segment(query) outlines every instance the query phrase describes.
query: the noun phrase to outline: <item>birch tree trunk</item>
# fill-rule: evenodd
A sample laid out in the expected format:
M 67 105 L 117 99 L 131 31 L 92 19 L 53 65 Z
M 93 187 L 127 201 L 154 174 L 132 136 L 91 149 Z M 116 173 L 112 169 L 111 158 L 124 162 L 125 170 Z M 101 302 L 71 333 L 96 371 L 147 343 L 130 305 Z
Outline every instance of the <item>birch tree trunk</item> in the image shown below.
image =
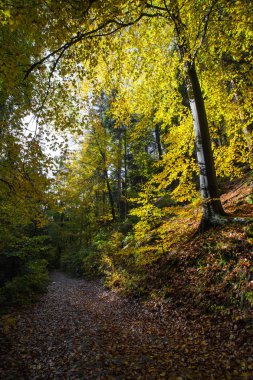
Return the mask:
M 188 58 L 185 62 L 184 67 L 186 79 L 186 84 L 190 108 L 192 114 L 195 136 L 197 159 L 199 167 L 200 192 L 203 204 L 203 214 L 199 230 L 204 231 L 213 226 L 221 223 L 222 218 L 226 215 L 220 200 L 214 162 L 211 145 L 211 141 L 206 112 L 204 101 L 195 64 L 196 55 L 192 57 L 186 26 L 182 21 L 180 15 L 180 8 L 177 0 L 175 0 L 173 7 L 168 13 L 175 26 L 176 42 L 180 55 L 181 61 L 184 61 L 187 55 Z M 208 20 L 212 10 L 217 0 L 213 0 L 208 12 L 205 17 L 205 24 L 201 38 L 203 42 L 205 36 Z
M 221 203 L 219 196 L 213 156 L 211 146 L 211 142 L 207 119 L 203 96 L 201 90 L 198 77 L 196 70 L 195 63 L 187 62 L 186 66 L 187 82 L 187 88 L 191 112 L 192 113 L 194 128 L 196 145 L 197 159 L 199 167 L 200 191 L 203 202 L 203 214 L 200 229 L 203 231 L 209 228 L 210 226 L 218 224 L 222 216 L 226 215 Z

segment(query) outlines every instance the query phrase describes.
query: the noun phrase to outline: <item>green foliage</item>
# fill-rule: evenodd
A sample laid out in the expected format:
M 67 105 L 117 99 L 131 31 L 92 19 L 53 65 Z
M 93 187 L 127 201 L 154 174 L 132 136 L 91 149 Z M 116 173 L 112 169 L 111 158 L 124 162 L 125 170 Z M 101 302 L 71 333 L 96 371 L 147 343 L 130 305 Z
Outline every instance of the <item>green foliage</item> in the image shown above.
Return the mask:
M 160 223 L 163 214 L 161 210 L 155 206 L 151 204 L 144 204 L 144 205 L 131 211 L 131 215 L 133 215 L 137 216 L 140 220 L 134 227 L 136 238 L 142 238 L 150 231 Z
M 32 302 L 37 298 L 38 294 L 45 290 L 49 282 L 47 267 L 47 260 L 42 260 L 31 261 L 27 263 L 20 274 L 16 276 L 11 280 L 6 282 L 3 287 L 0 288 L 0 302 L 2 306 L 6 306 L 26 304 Z
M 246 232 L 249 237 L 253 237 L 253 224 L 249 224 L 251 225 L 247 228 Z
M 155 190 L 152 186 L 148 185 L 141 191 L 143 192 L 139 192 L 139 198 L 133 199 L 132 198 L 132 202 L 134 202 L 140 206 L 134 208 L 130 211 L 130 215 L 137 216 L 138 220 L 134 227 L 135 235 L 136 239 L 141 239 L 161 223 L 161 219 L 163 215 L 162 209 L 154 204 L 154 200 L 155 199 L 153 192 Z
M 251 205 L 253 204 L 253 194 L 249 195 L 246 199 L 247 203 Z
M 50 268 L 61 263 L 63 269 L 79 276 L 104 275 L 106 285 L 135 292 L 145 292 L 147 278 L 160 260 L 168 256 L 170 269 L 179 268 L 179 254 L 175 248 L 184 243 L 196 229 L 201 218 L 198 180 L 199 168 L 189 100 L 193 100 L 189 85 L 190 74 L 196 64 L 196 75 L 207 116 L 206 137 L 210 131 L 211 145 L 205 152 L 212 163 L 212 151 L 218 179 L 234 178 L 253 167 L 252 112 L 252 4 L 243 2 L 177 0 L 164 6 L 164 1 L 144 2 L 109 1 L 104 7 L 97 1 L 84 2 L 68 1 L 50 1 L 50 7 L 40 0 L 24 2 L 20 0 L 2 5 L 0 12 L 1 67 L 0 78 L 0 283 L 3 301 L 18 303 L 29 299 L 46 284 L 45 259 Z M 203 282 L 195 285 L 196 293 L 220 283 L 236 303 L 251 302 L 248 277 L 251 270 L 248 257 L 240 258 L 233 241 L 207 241 L 196 269 Z M 48 178 L 48 173 L 52 168 L 52 161 L 45 153 L 43 145 L 46 141 L 51 149 L 55 148 L 54 138 L 48 138 L 49 125 L 71 134 L 80 146 L 70 154 L 61 153 L 55 181 Z M 26 124 L 28 116 L 36 119 L 36 131 L 28 132 L 31 126 Z M 245 198 L 248 206 L 253 206 L 252 194 Z M 247 232 L 248 244 L 253 238 L 251 226 Z
M 82 247 L 76 252 L 71 251 L 67 252 L 66 251 L 62 254 L 61 259 L 61 268 L 65 271 L 73 275 L 78 276 L 83 276 L 89 278 L 97 277 L 101 275 L 100 270 L 100 265 L 101 255 L 100 251 L 96 250 L 94 248 L 88 248 Z
M 61 268 L 68 273 L 78 276 L 82 275 L 82 261 L 84 257 L 84 255 L 82 251 L 77 251 L 77 252 L 68 250 L 70 251 L 65 251 L 61 256 Z
M 100 267 L 101 263 L 101 253 L 95 249 L 91 250 L 90 250 L 84 254 L 82 262 L 82 273 L 85 277 L 90 278 L 92 278 L 97 277 L 101 275 Z
M 247 293 L 246 291 L 244 296 L 246 301 L 249 302 L 249 303 L 252 308 L 253 304 L 253 291 L 248 291 Z

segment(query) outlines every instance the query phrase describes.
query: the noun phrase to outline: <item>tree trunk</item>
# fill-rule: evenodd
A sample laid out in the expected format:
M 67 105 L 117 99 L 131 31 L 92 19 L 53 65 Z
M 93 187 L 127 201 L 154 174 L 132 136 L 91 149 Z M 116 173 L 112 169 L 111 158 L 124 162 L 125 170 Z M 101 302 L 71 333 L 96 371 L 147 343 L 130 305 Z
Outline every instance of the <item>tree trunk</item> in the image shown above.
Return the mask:
M 123 199 L 122 208 L 121 212 L 122 212 L 123 219 L 125 219 L 127 218 L 128 208 L 127 194 L 128 186 L 128 177 L 127 156 L 127 131 L 125 126 L 124 129 L 123 141 L 124 147 L 124 159 L 123 157 L 124 163 L 123 162 L 124 168 L 124 179 L 122 183 L 122 195 Z
M 163 159 L 162 158 L 163 153 L 161 143 L 160 128 L 158 124 L 156 124 L 155 127 L 155 134 L 156 142 L 158 153 L 159 160 Z
M 122 146 L 126 143 L 124 142 L 125 138 L 125 130 L 120 130 L 120 132 L 118 138 L 118 153 L 117 174 L 117 205 L 118 213 L 120 220 L 124 220 L 126 218 L 126 214 L 125 209 L 126 209 L 124 196 L 123 193 L 124 184 L 124 180 L 122 177 L 122 169 L 124 156 L 124 152 L 121 151 L 124 150 L 125 152 L 125 146 Z
M 64 214 L 63 211 L 60 215 L 60 221 L 59 225 L 60 229 L 59 239 L 57 242 L 56 251 L 55 262 L 55 266 L 56 268 L 60 268 L 61 264 L 61 260 L 64 243 L 62 237 L 63 230 L 64 226 Z M 63 202 L 60 202 L 61 207 L 62 206 L 64 205 Z
M 199 167 L 200 191 L 203 202 L 203 214 L 200 227 L 201 231 L 203 231 L 216 224 L 221 219 L 220 217 L 226 215 L 219 198 L 219 195 L 216 176 L 213 156 L 211 146 L 211 142 L 207 119 L 204 102 L 196 70 L 195 63 L 188 62 L 186 65 L 187 77 L 187 88 L 190 106 L 193 119 L 194 128 L 196 143 L 197 159 Z
M 203 205 L 203 214 L 200 226 L 200 230 L 203 231 L 215 225 L 220 224 L 222 217 L 226 215 L 225 211 L 223 209 L 219 196 L 213 156 L 211 146 L 211 142 L 205 107 L 204 101 L 195 65 L 195 57 L 191 59 L 190 48 L 188 33 L 186 26 L 182 21 L 180 15 L 180 8 L 177 0 L 175 0 L 173 12 L 169 15 L 174 23 L 177 41 L 176 42 L 182 62 L 187 56 L 188 60 L 184 63 L 184 68 L 186 76 L 186 84 L 190 107 L 193 119 L 196 145 L 197 159 L 199 167 L 200 189 Z M 207 16 L 207 21 L 214 4 L 214 2 Z M 205 32 L 202 37 L 204 39 Z
M 108 192 L 109 200 L 111 208 L 111 212 L 113 221 L 117 220 L 116 219 L 116 216 L 114 202 L 113 196 L 109 180 L 108 173 L 106 169 L 104 169 L 104 179 L 105 177 Z

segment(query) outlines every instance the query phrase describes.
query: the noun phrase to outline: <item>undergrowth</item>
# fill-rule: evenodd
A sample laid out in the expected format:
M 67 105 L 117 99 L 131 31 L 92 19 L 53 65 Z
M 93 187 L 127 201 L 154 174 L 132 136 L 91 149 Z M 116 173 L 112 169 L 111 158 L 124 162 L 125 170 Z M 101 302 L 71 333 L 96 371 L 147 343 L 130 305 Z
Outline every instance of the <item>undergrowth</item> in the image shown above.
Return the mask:
M 138 219 L 129 219 L 123 223 L 119 223 L 102 228 L 94 237 L 91 245 L 87 248 L 82 248 L 73 253 L 65 253 L 62 259 L 63 268 L 74 274 L 91 278 L 98 276 L 103 278 L 104 286 L 129 296 L 160 299 L 180 305 L 195 307 L 203 311 L 225 313 L 235 309 L 248 310 L 253 307 L 253 265 L 252 261 L 253 225 L 231 224 L 214 228 L 199 236 L 194 236 L 201 217 L 200 205 L 196 202 L 185 206 L 173 204 L 160 209 L 154 205 L 132 212 Z M 243 187 L 240 192 L 229 191 L 224 195 L 227 212 L 234 211 L 234 205 L 237 204 L 236 212 L 247 210 L 247 217 L 253 213 L 253 208 L 248 184 L 246 184 L 247 191 L 242 198 Z M 144 223 L 148 216 L 150 223 Z
M 49 279 L 47 267 L 48 263 L 46 260 L 40 259 L 41 260 L 32 261 L 28 262 L 18 276 L 16 276 L 12 279 L 6 282 L 0 289 L 0 303 L 3 312 L 7 308 L 14 305 L 19 305 L 28 304 L 36 300 L 39 294 L 45 290 L 49 282 Z

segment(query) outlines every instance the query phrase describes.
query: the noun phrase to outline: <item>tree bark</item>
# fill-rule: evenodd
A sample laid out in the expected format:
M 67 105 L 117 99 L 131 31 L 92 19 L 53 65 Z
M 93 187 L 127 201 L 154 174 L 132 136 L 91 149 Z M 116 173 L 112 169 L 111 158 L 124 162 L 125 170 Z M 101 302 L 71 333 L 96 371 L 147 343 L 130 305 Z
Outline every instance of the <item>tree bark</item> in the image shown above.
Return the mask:
M 159 160 L 163 159 L 162 158 L 163 153 L 161 143 L 160 128 L 158 124 L 156 124 L 155 127 L 155 134 L 156 142 L 158 153 Z
M 170 17 L 174 24 L 176 36 L 176 42 L 182 62 L 187 57 L 184 66 L 186 77 L 186 84 L 190 107 L 193 119 L 196 145 L 197 160 L 199 167 L 200 189 L 203 205 L 203 214 L 199 230 L 203 231 L 215 225 L 220 224 L 222 219 L 226 214 L 220 201 L 216 175 L 214 162 L 211 145 L 211 141 L 204 101 L 196 69 L 195 62 L 197 50 L 192 57 L 186 26 L 182 21 L 180 15 L 180 8 L 177 0 L 175 0 L 174 9 L 169 13 Z M 213 0 L 207 12 L 201 38 L 202 42 L 204 40 L 210 15 L 217 0 Z
M 128 177 L 127 156 L 127 131 L 125 126 L 124 125 L 123 136 L 123 151 L 124 149 L 123 156 L 124 178 L 122 182 L 122 197 L 123 199 L 121 203 L 121 216 L 123 219 L 124 220 L 127 218 L 128 208 L 127 194 L 128 186 Z
M 119 131 L 118 138 L 118 153 L 117 174 L 117 206 L 119 218 L 121 220 L 125 220 L 126 218 L 126 201 L 123 193 L 124 191 L 124 180 L 122 175 L 122 171 L 125 159 L 124 157 L 125 153 L 125 128 Z
M 116 215 L 115 211 L 114 200 L 110 184 L 107 170 L 105 168 L 104 170 L 104 179 L 105 177 L 108 192 L 109 200 L 111 208 L 111 212 L 113 221 L 117 220 L 116 219 Z
M 104 167 L 103 172 L 104 178 L 106 182 L 108 193 L 111 210 L 112 218 L 114 222 L 116 219 L 116 215 L 114 203 L 114 199 L 110 184 L 107 167 L 106 164 L 106 154 L 105 152 L 100 145 L 99 141 L 96 134 L 96 132 L 94 129 L 94 134 L 93 134 L 102 159 Z
M 226 215 L 221 203 L 219 196 L 213 156 L 211 146 L 211 142 L 207 119 L 203 96 L 202 94 L 198 77 L 196 70 L 195 63 L 186 62 L 187 88 L 191 112 L 192 113 L 196 143 L 197 160 L 199 167 L 200 191 L 203 202 L 203 214 L 200 227 L 201 231 L 208 229 L 209 227 L 217 224 L 221 217 Z

